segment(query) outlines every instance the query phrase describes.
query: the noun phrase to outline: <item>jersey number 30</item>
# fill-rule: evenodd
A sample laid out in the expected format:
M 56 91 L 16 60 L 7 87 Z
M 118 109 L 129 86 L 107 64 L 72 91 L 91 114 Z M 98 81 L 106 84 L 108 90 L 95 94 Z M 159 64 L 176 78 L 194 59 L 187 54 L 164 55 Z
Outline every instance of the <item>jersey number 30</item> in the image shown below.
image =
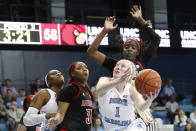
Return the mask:
M 86 119 L 85 119 L 87 124 L 91 124 L 92 122 L 91 115 L 92 117 L 92 109 L 86 109 L 87 113 L 87 115 Z

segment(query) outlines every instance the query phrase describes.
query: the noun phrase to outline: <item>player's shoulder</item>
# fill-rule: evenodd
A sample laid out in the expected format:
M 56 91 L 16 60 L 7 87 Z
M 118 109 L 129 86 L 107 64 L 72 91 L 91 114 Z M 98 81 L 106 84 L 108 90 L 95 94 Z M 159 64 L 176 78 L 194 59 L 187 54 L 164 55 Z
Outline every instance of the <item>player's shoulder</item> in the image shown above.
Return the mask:
M 67 84 L 66 85 L 66 86 L 62 89 L 66 91 L 67 90 L 74 90 L 79 88 L 80 86 L 80 85 L 74 82 Z
M 41 98 L 45 99 L 49 99 L 50 98 L 50 94 L 47 89 L 41 89 L 34 97 L 34 98 L 43 99 Z
M 38 95 L 42 95 L 50 93 L 48 91 L 48 89 L 41 89 L 38 93 Z

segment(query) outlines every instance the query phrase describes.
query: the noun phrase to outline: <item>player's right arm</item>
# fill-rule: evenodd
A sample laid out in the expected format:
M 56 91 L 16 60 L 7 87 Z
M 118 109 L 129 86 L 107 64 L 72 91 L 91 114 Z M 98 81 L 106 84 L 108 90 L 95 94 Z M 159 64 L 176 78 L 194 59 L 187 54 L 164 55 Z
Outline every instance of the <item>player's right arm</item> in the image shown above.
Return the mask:
M 47 90 L 42 90 L 36 94 L 33 99 L 31 104 L 26 113 L 23 119 L 23 121 L 25 126 L 33 126 L 39 124 L 47 119 L 47 114 L 38 114 L 42 106 L 46 104 L 48 101 L 50 97 L 48 94 L 49 94 Z
M 113 25 L 115 21 L 116 20 L 114 16 L 112 17 L 107 17 L 105 21 L 103 30 L 100 33 L 90 46 L 87 50 L 87 53 L 91 58 L 92 59 L 98 64 L 101 65 L 103 64 L 106 58 L 106 55 L 98 51 L 98 49 L 100 45 L 100 44 L 104 37 L 108 32 L 117 28 L 119 26 L 117 25 L 113 26 L 115 25 Z

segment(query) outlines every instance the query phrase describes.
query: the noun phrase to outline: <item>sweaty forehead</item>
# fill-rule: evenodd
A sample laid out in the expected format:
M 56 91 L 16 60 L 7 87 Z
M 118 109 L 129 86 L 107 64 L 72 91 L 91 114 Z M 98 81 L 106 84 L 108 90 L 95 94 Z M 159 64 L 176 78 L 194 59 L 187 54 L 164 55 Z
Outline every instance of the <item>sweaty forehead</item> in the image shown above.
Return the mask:
M 130 64 L 128 60 L 121 60 L 116 63 L 118 64 L 122 64 L 127 66 L 131 65 Z
M 51 75 L 53 73 L 60 72 L 57 70 L 50 70 L 48 73 L 48 75 Z
M 124 46 L 131 46 L 132 45 L 137 46 L 137 45 L 136 41 L 132 40 L 127 40 L 124 44 Z
M 76 67 L 82 66 L 86 66 L 86 64 L 82 62 L 78 62 L 76 65 Z

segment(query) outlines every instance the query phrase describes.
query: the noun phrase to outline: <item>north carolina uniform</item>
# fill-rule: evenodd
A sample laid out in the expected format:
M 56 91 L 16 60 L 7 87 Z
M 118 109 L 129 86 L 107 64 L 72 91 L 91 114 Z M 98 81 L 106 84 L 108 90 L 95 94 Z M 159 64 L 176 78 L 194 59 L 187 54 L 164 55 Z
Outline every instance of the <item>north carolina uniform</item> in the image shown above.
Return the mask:
M 58 106 L 56 100 L 56 93 L 50 89 L 47 89 L 47 91 L 48 91 L 50 95 L 50 99 L 49 100 L 40 110 L 40 114 L 45 113 L 57 113 L 58 109 Z M 49 130 L 46 126 L 48 124 L 48 120 L 45 120 L 45 121 L 41 123 L 41 127 L 40 131 L 54 131 L 55 129 L 55 127 L 51 127 Z
M 144 41 L 145 41 L 146 45 L 145 43 L 146 46 L 141 48 L 140 52 L 141 52 L 139 56 L 136 59 L 136 61 L 133 61 L 136 67 L 136 70 L 138 73 L 146 67 L 153 56 L 156 52 L 159 46 L 160 42 L 160 36 L 147 24 L 143 26 L 140 29 L 141 34 L 140 38 Z M 114 59 L 110 57 L 106 56 L 106 57 L 102 65 L 104 67 L 109 70 L 109 71 L 112 75 L 113 70 L 115 66 L 118 61 L 117 59 Z M 158 130 L 156 125 L 158 124 L 155 122 L 151 122 L 153 123 L 149 123 L 146 128 L 147 128 L 147 131 L 156 131 Z
M 130 96 L 130 92 L 129 90 L 131 87 L 132 86 L 128 83 L 127 83 L 124 90 L 122 94 L 119 93 L 116 88 L 113 88 L 108 91 L 105 95 L 98 98 L 99 108 L 99 110 L 102 116 L 102 120 L 105 130 L 106 131 L 131 131 L 127 128 L 131 127 L 135 131 L 145 131 L 146 129 L 145 123 L 140 119 L 136 119 L 135 116 L 133 104 L 134 104 Z

